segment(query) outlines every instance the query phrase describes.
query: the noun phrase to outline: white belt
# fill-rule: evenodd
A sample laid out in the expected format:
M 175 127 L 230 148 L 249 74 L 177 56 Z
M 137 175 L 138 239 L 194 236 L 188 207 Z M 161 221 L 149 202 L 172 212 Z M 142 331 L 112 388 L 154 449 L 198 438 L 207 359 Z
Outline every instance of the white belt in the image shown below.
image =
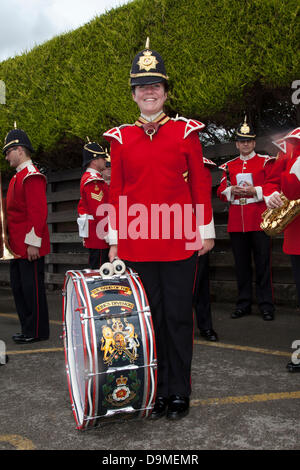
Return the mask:
M 258 202 L 256 198 L 239 198 L 241 199 L 236 199 L 232 201 L 231 200 L 231 204 L 238 205 L 246 205 L 246 204 Z

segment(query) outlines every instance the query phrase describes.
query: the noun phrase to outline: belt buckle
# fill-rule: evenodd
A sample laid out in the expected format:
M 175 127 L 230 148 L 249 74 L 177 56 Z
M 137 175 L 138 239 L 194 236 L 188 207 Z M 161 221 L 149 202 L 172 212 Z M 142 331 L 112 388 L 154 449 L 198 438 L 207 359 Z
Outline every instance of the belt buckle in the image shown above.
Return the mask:
M 247 203 L 247 199 L 245 198 L 240 198 L 239 200 L 239 204 L 242 205 L 248 204 Z

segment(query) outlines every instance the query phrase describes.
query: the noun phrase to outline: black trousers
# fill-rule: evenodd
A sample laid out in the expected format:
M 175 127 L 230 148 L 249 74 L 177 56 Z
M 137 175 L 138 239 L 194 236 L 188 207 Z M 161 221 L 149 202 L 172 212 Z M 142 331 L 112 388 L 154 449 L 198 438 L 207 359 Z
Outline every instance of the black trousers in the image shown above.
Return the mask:
M 39 338 L 49 338 L 49 323 L 48 308 L 44 280 L 44 256 L 37 260 L 31 262 L 26 259 L 15 259 L 10 261 L 10 281 L 17 311 L 21 325 L 22 333 L 30 337 Z
M 256 286 L 256 293 L 257 301 L 260 311 L 274 311 L 273 292 L 271 278 L 271 239 L 262 231 L 254 231 L 250 232 L 231 232 L 230 235 L 235 263 L 238 291 L 238 297 L 236 305 L 237 309 L 250 309 L 252 304 L 252 283 L 253 279 L 252 266 L 252 254 L 254 258 Z
M 158 378 L 157 395 L 167 397 L 174 394 L 189 396 L 191 392 L 191 367 L 193 347 L 193 321 L 192 302 L 197 253 L 185 260 L 167 262 L 133 262 L 125 261 L 126 265 L 133 268 L 139 274 L 147 295 L 151 311 L 156 343 L 158 367 Z
M 209 252 L 203 255 L 198 257 L 194 290 L 193 298 L 193 302 L 197 325 L 199 329 L 212 329 L 212 319 L 211 308 L 210 295 L 209 272 Z
M 298 300 L 298 304 L 300 307 L 300 255 L 291 255 L 291 260 L 294 277 L 297 291 Z
M 109 249 L 95 249 L 89 248 L 89 265 L 90 269 L 99 269 L 102 264 L 109 261 L 108 257 Z

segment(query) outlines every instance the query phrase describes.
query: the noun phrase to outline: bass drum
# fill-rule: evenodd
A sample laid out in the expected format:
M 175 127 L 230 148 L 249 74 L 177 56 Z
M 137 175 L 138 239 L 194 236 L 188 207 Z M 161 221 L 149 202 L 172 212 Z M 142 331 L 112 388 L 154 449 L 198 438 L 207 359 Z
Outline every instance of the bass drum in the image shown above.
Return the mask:
M 68 271 L 65 276 L 63 291 L 63 334 L 66 366 L 72 409 L 78 429 L 82 430 L 103 424 L 107 421 L 131 417 L 149 417 L 154 405 L 157 382 L 157 364 L 155 343 L 151 313 L 145 292 L 139 276 L 131 269 L 127 269 L 122 276 L 115 275 L 104 279 L 97 270 Z

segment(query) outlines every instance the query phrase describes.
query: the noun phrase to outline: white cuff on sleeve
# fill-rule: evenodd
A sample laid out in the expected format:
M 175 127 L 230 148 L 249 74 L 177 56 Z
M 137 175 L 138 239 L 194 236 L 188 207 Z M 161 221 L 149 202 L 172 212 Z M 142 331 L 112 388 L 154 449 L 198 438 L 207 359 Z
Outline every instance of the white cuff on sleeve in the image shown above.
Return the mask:
M 234 196 L 231 195 L 231 186 L 227 187 L 223 192 L 222 190 L 222 194 L 226 197 L 228 202 L 229 202 L 234 199 Z
M 106 242 L 110 245 L 117 245 L 118 243 L 118 231 L 112 228 L 109 221 L 108 226 L 108 233 L 104 238 Z
M 84 238 L 88 238 L 89 234 L 89 220 L 93 220 L 94 219 L 92 215 L 85 214 L 81 214 L 77 219 L 77 221 L 79 232 L 79 236 Z
M 203 225 L 199 226 L 199 230 L 200 234 L 202 240 L 207 239 L 212 239 L 216 238 L 214 222 L 214 218 L 212 216 L 212 219 L 210 223 L 206 225 Z
M 266 202 L 267 207 L 269 207 L 268 203 L 271 197 L 276 194 L 280 195 L 281 194 L 277 191 L 274 191 L 271 195 L 267 196 L 264 196 L 265 204 Z
M 34 246 L 39 248 L 41 247 L 42 239 L 35 234 L 34 228 L 33 226 L 30 232 L 26 234 L 25 239 L 25 244 Z
M 256 191 L 256 195 L 254 196 L 257 201 L 260 202 L 258 201 L 263 201 L 263 194 L 262 187 L 260 186 L 255 186 Z

